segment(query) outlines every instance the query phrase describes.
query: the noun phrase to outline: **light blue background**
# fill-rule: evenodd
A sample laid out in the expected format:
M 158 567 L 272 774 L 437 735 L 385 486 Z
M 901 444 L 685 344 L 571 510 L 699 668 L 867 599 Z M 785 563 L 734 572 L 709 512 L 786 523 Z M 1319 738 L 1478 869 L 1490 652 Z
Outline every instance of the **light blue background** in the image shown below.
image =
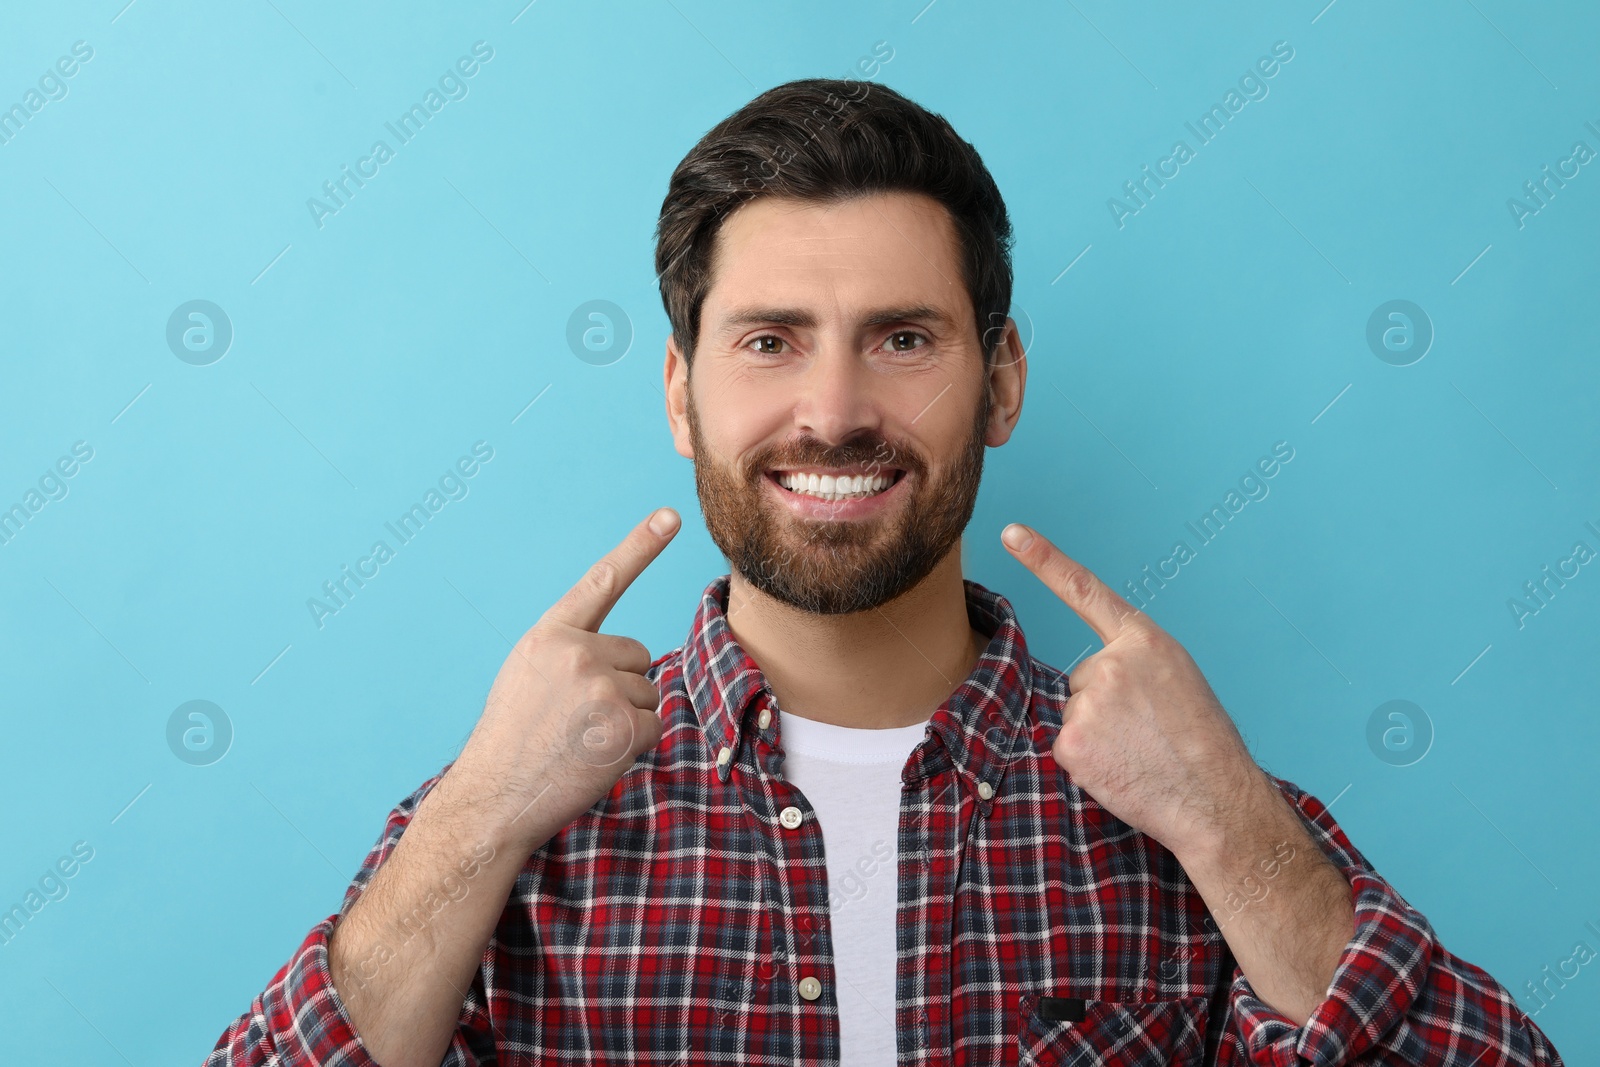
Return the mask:
M 969 575 L 1013 600 L 1036 654 L 1063 668 L 1094 646 L 1092 633 L 999 547 L 1006 521 L 1032 522 L 1117 588 L 1156 561 L 1280 439 L 1295 457 L 1149 607 L 1192 652 L 1266 767 L 1323 798 L 1359 848 L 1431 920 L 1444 945 L 1518 992 L 1600 925 L 1594 793 L 1600 566 L 1588 566 L 1519 629 L 1506 603 L 1581 540 L 1600 549 L 1595 320 L 1600 163 L 1590 163 L 1520 229 L 1505 202 L 1582 140 L 1600 151 L 1599 16 L 1586 4 L 1235 2 L 1195 11 L 1082 0 L 1075 4 L 642 2 L 322 5 L 296 0 L 205 6 L 115 1 L 10 6 L 0 20 L 0 106 L 10 106 L 78 39 L 95 55 L 1 150 L 0 507 L 15 503 L 80 438 L 95 455 L 0 553 L 0 692 L 7 770 L 0 778 L 0 908 L 16 903 L 80 839 L 95 855 L 0 953 L 0 1061 L 195 1064 L 343 891 L 394 804 L 455 755 L 513 638 L 652 506 L 677 506 L 687 527 L 608 621 L 660 653 L 682 642 L 701 589 L 726 567 L 700 522 L 690 464 L 671 450 L 659 389 L 666 326 L 653 275 L 651 233 L 671 169 L 706 129 L 761 90 L 794 77 L 846 74 L 882 40 L 894 53 L 876 78 L 949 118 L 995 173 L 1017 226 L 1015 315 L 1032 334 L 1027 406 L 1013 443 L 992 452 L 966 550 Z M 305 604 L 480 439 L 495 458 L 321 630 Z M 1255 100 L 1119 230 L 1106 204 L 1278 42 L 1295 52 Z M 494 58 L 321 229 L 305 206 L 480 39 Z M 1537 1018 L 1571 1064 L 1600 1064 L 1600 964 L 1587 965 Z M 1419 303 L 1437 332 L 1426 358 L 1397 368 L 1367 348 L 1368 315 L 1396 297 Z M 220 704 L 236 733 L 220 763 L 191 767 L 167 748 L 168 715 L 193 698 Z M 224 359 L 193 367 L 167 349 L 167 317 L 192 298 L 217 302 L 236 332 Z M 622 306 L 635 334 L 627 355 L 605 367 L 579 360 L 565 342 L 569 314 L 593 298 Z M 1420 762 L 1393 767 L 1367 746 L 1368 717 L 1392 698 L 1419 704 L 1436 734 Z

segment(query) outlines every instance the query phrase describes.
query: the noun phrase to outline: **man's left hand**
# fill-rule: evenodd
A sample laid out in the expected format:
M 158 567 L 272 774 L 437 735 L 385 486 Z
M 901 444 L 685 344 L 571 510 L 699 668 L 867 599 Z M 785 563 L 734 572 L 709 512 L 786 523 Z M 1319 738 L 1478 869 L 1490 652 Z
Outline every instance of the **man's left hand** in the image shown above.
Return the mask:
M 1173 637 L 1037 532 L 1015 523 L 1004 532 L 1025 535 L 1022 548 L 1005 547 L 1099 635 L 1105 648 L 1084 659 L 1068 675 L 1070 694 L 1051 754 L 1070 777 L 1117 818 L 1156 839 L 1179 858 L 1202 855 L 1253 823 L 1278 794 L 1247 749 L 1241 735 L 1189 654 Z

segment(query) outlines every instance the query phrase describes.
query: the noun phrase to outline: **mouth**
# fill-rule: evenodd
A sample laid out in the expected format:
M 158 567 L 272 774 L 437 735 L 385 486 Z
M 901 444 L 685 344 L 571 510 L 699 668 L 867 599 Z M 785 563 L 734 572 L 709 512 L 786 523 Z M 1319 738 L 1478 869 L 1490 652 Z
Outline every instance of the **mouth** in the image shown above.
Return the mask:
M 767 470 L 764 476 L 785 493 L 794 496 L 829 503 L 871 499 L 892 489 L 905 476 L 905 470 L 896 468 L 846 468 L 798 467 Z

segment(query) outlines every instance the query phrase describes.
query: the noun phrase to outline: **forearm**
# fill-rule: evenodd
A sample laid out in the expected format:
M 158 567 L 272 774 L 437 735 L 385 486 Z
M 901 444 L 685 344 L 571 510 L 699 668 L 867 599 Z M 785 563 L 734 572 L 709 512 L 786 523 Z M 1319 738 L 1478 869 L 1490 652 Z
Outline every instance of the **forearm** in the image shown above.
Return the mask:
M 1561 1057 L 1508 991 L 1489 974 L 1445 949 L 1427 920 L 1361 857 L 1321 801 L 1291 783 L 1265 774 L 1271 804 L 1245 783 L 1232 792 L 1232 834 L 1209 833 L 1213 848 L 1173 850 L 1219 924 L 1244 978 L 1231 991 L 1218 1028 L 1229 1051 L 1218 1063 L 1416 1064 L 1436 1067 L 1467 1062 L 1522 1067 L 1560 1067 Z M 1231 961 L 1222 982 L 1236 978 Z
M 341 1001 L 369 1054 L 385 1067 L 434 1067 L 447 1050 L 469 987 L 527 856 L 560 828 L 541 826 L 537 803 L 515 822 L 469 795 L 453 766 L 420 804 L 407 830 L 356 902 L 336 924 L 328 948 L 329 969 Z
M 1263 792 L 1245 794 L 1231 830 L 1178 857 L 1254 990 L 1268 1005 L 1302 1025 L 1326 997 L 1344 949 L 1356 931 L 1352 887 L 1341 872 L 1325 857 L 1289 803 L 1262 777 Z

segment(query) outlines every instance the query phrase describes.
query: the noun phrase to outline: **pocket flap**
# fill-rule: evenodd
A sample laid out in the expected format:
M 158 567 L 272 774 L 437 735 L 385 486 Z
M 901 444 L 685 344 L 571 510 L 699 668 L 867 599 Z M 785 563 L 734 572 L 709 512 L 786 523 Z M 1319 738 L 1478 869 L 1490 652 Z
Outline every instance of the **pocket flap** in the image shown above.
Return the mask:
M 1181 1067 L 1201 1064 L 1208 1016 L 1208 998 L 1200 995 L 1176 999 L 1129 1002 L 1079 1000 L 1059 995 L 1027 994 L 1020 999 L 1018 1063 L 1046 1067 L 1093 1064 L 1097 1067 Z

